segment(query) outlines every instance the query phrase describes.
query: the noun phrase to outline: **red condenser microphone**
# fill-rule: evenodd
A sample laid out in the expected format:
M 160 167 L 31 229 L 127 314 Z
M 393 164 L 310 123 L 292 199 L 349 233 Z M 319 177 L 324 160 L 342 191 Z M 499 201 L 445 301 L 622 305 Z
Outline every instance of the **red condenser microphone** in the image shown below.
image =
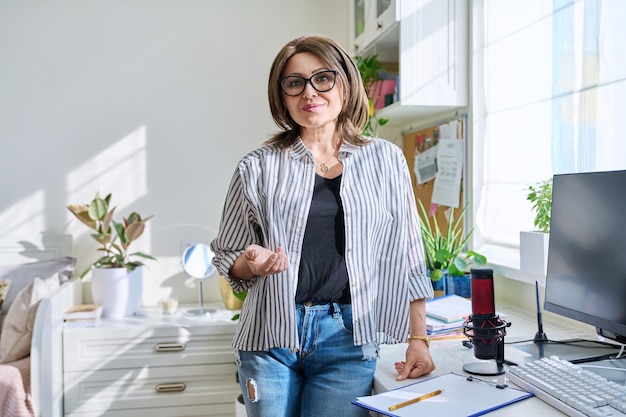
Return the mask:
M 497 334 L 496 328 L 498 324 L 498 317 L 495 310 L 495 302 L 493 276 L 493 270 L 490 268 L 474 268 L 470 270 L 471 276 L 471 288 L 472 318 L 474 353 L 476 358 L 481 359 L 492 359 L 496 357 L 496 345 L 495 341 Z
M 484 362 L 465 364 L 463 369 L 469 373 L 480 375 L 499 375 L 504 373 L 504 337 L 506 333 L 506 328 L 511 324 L 504 321 L 496 314 L 493 275 L 493 269 L 487 267 L 471 268 L 471 292 L 472 314 L 464 323 L 464 332 L 474 346 L 474 356 L 479 359 L 496 359 L 496 364 Z

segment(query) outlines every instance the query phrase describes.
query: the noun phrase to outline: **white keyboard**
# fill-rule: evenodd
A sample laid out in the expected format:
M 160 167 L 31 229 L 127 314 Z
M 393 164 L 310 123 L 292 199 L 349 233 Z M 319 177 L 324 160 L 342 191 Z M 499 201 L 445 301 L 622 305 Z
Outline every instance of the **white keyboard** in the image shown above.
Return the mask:
M 526 363 L 520 366 L 513 366 L 508 369 L 507 376 L 510 381 L 525 390 L 534 394 L 540 399 L 561 411 L 569 416 L 590 416 L 594 417 L 611 416 L 626 416 L 626 386 L 618 384 L 585 369 L 581 366 L 570 363 L 555 356 Z

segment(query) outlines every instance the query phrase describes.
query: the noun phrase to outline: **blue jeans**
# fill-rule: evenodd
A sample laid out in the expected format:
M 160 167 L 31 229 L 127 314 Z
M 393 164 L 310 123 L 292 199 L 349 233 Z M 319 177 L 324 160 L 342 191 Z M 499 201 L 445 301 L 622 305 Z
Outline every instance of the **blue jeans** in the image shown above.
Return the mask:
M 289 348 L 274 348 L 267 351 L 238 351 L 238 373 L 247 411 L 248 417 L 368 417 L 368 410 L 350 403 L 358 396 L 370 395 L 378 354 L 378 344 L 372 343 L 361 346 L 354 346 L 352 334 L 352 309 L 349 305 L 335 304 L 308 306 L 297 304 L 296 317 L 300 340 L 300 350 L 294 353 Z

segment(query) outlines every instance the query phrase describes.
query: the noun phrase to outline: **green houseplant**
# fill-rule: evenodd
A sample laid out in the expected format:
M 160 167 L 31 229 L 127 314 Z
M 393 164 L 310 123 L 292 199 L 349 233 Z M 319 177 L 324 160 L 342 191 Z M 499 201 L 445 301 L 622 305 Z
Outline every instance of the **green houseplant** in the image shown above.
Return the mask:
M 119 223 L 112 219 L 117 207 L 110 208 L 111 194 L 102 199 L 97 192 L 94 198 L 89 204 L 71 204 L 66 207 L 79 220 L 95 232 L 90 235 L 100 246 L 97 251 L 102 252 L 102 256 L 90 265 L 80 276 L 84 277 L 93 267 L 102 268 L 126 268 L 129 272 L 140 266 L 145 265 L 138 258 L 155 260 L 155 258 L 142 252 L 130 252 L 128 247 L 142 235 L 145 229 L 145 223 L 154 216 L 143 218 L 137 213 L 133 212 Z
M 430 273 L 430 277 L 434 287 L 444 277 L 446 273 L 453 277 L 461 277 L 466 275 L 470 265 L 483 266 L 487 261 L 485 256 L 471 250 L 465 251 L 466 246 L 473 232 L 473 229 L 464 235 L 463 226 L 463 221 L 468 205 L 463 207 L 456 219 L 450 218 L 446 228 L 443 232 L 434 216 L 429 216 L 421 201 L 418 200 L 420 219 L 420 225 L 426 258 L 426 265 Z
M 520 269 L 527 272 L 546 275 L 547 269 L 547 263 L 552 200 L 552 191 L 553 187 L 552 178 L 538 182 L 525 188 L 526 196 L 526 200 L 531 203 L 531 211 L 534 216 L 533 224 L 534 230 L 530 231 L 520 231 Z
M 379 79 L 380 72 L 384 70 L 384 68 L 377 55 L 372 55 L 367 57 L 357 56 L 355 57 L 355 61 L 363 82 L 364 88 L 368 95 L 369 103 L 369 119 L 363 131 L 364 136 L 376 137 L 378 134 L 378 127 L 383 126 L 388 123 L 388 119 L 384 118 L 378 118 L 375 113 L 374 105 L 377 95 L 373 88 L 375 84 Z
M 66 207 L 84 224 L 95 232 L 90 235 L 100 246 L 97 251 L 104 253 L 81 274 L 81 279 L 91 270 L 91 291 L 94 303 L 103 306 L 103 317 L 119 318 L 134 315 L 141 305 L 143 289 L 143 279 L 141 266 L 145 265 L 140 259 L 156 259 L 151 256 L 142 252 L 130 252 L 128 247 L 144 233 L 146 223 L 152 216 L 143 219 L 138 213 L 133 212 L 119 223 L 112 219 L 117 207 L 110 208 L 111 194 L 102 199 L 97 192 L 94 198 L 89 204 L 71 204 Z
M 550 228 L 552 197 L 552 178 L 539 182 L 526 188 L 527 194 L 526 199 L 531 202 L 534 215 L 534 219 L 533 223 L 536 231 L 544 233 L 549 233 Z

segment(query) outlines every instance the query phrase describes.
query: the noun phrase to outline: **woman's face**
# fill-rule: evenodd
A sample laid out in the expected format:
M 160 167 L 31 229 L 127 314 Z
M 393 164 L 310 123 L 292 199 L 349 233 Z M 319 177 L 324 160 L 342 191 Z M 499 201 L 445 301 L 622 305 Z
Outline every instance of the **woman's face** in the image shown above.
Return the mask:
M 336 120 L 341 111 L 343 102 L 343 91 L 341 87 L 339 77 L 318 57 L 312 53 L 304 52 L 293 56 L 288 60 L 282 75 L 283 85 L 291 94 L 297 93 L 299 87 L 304 81 L 304 89 L 300 94 L 294 95 L 287 95 L 284 88 L 282 95 L 284 104 L 294 121 L 304 130 L 316 130 L 330 128 L 334 131 Z M 302 77 L 300 78 L 284 78 L 286 77 Z M 329 87 L 329 91 L 323 91 Z

